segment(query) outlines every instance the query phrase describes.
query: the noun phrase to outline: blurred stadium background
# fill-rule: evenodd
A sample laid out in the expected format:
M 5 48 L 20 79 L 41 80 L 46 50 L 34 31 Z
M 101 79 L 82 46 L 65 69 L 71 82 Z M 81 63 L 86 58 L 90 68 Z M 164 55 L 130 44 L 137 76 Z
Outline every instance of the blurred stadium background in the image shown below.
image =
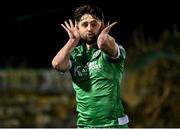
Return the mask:
M 68 38 L 64 30 L 59 27 L 59 23 L 61 23 L 68 18 L 72 16 L 72 9 L 83 1 L 64 1 L 65 4 L 49 2 L 41 4 L 27 1 L 21 3 L 13 2 L 9 3 L 5 3 L 3 8 L 7 15 L 2 17 L 1 29 L 2 33 L 0 53 L 1 58 L 0 69 L 0 127 L 52 127 L 71 128 L 76 127 L 76 105 L 74 96 L 74 92 L 71 85 L 71 77 L 69 73 L 62 75 L 52 69 L 51 60 L 56 53 L 64 44 Z M 140 128 L 154 127 L 163 128 L 174 128 L 179 127 L 180 119 L 180 85 L 180 42 L 179 21 L 177 12 L 176 3 L 171 6 L 175 7 L 171 11 L 167 10 L 171 5 L 166 6 L 159 6 L 152 3 L 142 5 L 130 3 L 127 4 L 114 2 L 110 3 L 102 1 L 96 1 L 95 3 L 102 7 L 108 19 L 120 21 L 118 25 L 112 29 L 111 33 L 117 40 L 117 42 L 122 44 L 125 48 L 127 52 L 127 56 L 125 64 L 125 69 L 122 88 L 122 96 L 125 109 L 130 119 L 129 126 L 133 128 L 139 127 Z M 108 9 L 111 5 L 111 10 Z

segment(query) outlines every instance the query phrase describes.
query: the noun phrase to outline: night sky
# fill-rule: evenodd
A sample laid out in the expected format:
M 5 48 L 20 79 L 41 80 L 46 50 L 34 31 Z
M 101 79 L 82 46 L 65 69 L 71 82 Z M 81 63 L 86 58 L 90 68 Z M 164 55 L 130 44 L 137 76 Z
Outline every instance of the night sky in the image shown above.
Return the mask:
M 24 67 L 43 68 L 51 68 L 51 61 L 53 57 L 58 51 L 66 42 L 68 39 L 67 33 L 64 30 L 59 24 L 72 17 L 75 7 L 83 3 L 91 2 L 99 6 L 103 11 L 105 15 L 105 21 L 117 21 L 120 23 L 113 27 L 111 31 L 112 35 L 118 39 L 116 40 L 126 46 L 126 43 L 132 35 L 133 30 L 142 27 L 145 38 L 152 38 L 157 41 L 159 37 L 164 30 L 168 29 L 172 31 L 172 30 L 175 25 L 179 29 L 180 22 L 178 18 L 179 16 L 178 3 L 166 3 L 146 2 L 140 3 L 123 2 L 116 0 L 104 1 L 106 0 L 71 0 L 67 0 L 62 2 L 43 2 L 23 1 L 19 2 L 15 1 L 6 1 L 6 3 L 1 4 L 3 10 L 3 14 L 1 17 L 1 36 L 0 59 L 1 59 L 0 68 L 9 67 L 19 67 L 26 66 Z

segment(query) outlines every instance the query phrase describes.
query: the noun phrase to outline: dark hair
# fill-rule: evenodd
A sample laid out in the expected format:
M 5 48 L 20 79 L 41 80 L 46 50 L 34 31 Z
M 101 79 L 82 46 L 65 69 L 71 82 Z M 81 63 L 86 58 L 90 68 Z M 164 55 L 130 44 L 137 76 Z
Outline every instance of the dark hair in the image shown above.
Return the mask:
M 83 5 L 79 7 L 76 8 L 74 12 L 74 17 L 75 21 L 79 22 L 82 16 L 86 14 L 89 14 L 93 17 L 100 20 L 104 20 L 104 15 L 100 8 L 96 6 L 91 4 L 86 4 L 88 5 Z

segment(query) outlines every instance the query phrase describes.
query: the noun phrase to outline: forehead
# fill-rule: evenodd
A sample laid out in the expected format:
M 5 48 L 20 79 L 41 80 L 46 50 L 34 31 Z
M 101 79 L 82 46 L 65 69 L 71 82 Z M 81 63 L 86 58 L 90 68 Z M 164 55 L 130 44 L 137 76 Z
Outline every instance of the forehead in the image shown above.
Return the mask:
M 95 21 L 99 21 L 99 20 L 93 17 L 91 16 L 93 15 L 87 14 L 86 14 L 82 16 L 80 20 L 80 22 L 88 22 Z

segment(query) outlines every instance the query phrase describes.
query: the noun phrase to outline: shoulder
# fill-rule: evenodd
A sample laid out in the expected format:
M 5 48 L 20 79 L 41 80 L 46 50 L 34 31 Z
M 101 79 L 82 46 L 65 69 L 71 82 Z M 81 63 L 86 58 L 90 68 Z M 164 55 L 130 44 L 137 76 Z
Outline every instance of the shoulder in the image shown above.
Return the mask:
M 80 45 L 76 47 L 75 47 L 72 52 L 71 55 L 75 55 L 83 52 L 83 47 L 84 46 Z

